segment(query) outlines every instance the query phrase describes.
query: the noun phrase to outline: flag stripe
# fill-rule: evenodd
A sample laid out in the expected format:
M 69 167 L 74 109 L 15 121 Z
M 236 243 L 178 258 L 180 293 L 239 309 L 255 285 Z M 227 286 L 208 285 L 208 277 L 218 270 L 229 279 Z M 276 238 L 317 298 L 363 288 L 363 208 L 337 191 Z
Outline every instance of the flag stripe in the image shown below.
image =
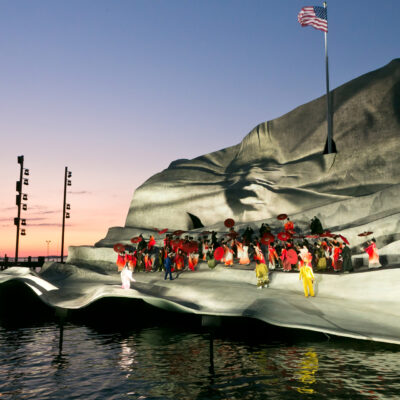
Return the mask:
M 317 29 L 326 32 L 328 32 L 327 12 L 326 8 L 317 6 L 307 6 L 302 8 L 298 15 L 298 21 L 303 27 L 308 25 L 312 26 Z

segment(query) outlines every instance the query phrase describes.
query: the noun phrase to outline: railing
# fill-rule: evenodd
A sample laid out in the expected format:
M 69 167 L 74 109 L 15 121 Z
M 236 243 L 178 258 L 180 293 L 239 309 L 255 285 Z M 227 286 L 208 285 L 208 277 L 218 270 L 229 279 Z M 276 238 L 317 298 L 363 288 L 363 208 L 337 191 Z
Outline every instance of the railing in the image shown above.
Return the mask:
M 13 266 L 22 266 L 34 268 L 35 267 L 42 267 L 43 263 L 47 261 L 60 262 L 60 256 L 40 256 L 38 257 L 18 257 L 18 262 L 16 263 L 14 257 L 0 258 L 0 269 L 4 269 Z

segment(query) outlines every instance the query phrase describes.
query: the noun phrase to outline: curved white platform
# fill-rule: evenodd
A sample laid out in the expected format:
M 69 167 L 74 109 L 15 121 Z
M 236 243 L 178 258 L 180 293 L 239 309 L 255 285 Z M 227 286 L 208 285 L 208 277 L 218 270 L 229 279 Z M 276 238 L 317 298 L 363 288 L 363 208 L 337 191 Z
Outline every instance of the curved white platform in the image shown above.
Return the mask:
M 270 277 L 271 283 L 269 289 L 257 290 L 254 271 L 219 266 L 211 271 L 205 264 L 201 264 L 198 271 L 181 273 L 178 278 L 171 281 L 163 279 L 163 273 L 138 273 L 134 275 L 136 280 L 127 291 L 121 288 L 119 275 L 115 272 L 109 273 L 99 270 L 95 272 L 69 264 L 46 263 L 40 277 L 26 268 L 14 267 L 0 273 L 0 284 L 10 280 L 20 280 L 33 290 L 43 302 L 53 307 L 67 309 L 77 309 L 82 308 L 103 297 L 120 297 L 141 299 L 146 302 L 162 309 L 206 315 L 227 316 L 241 316 L 255 318 L 277 326 L 305 329 L 354 338 L 400 344 L 400 301 L 397 294 L 400 286 L 400 269 L 375 270 L 350 274 L 333 275 L 329 274 L 316 274 L 316 298 L 305 298 L 297 273 L 272 272 Z

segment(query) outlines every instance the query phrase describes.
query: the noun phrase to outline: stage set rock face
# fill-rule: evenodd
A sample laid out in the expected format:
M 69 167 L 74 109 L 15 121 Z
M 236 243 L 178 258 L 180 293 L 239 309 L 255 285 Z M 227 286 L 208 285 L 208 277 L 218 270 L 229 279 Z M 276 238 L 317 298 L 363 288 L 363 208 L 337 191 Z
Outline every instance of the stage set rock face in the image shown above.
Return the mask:
M 131 228 L 162 228 L 190 230 L 204 226 L 211 226 L 229 217 L 234 219 L 238 224 L 269 220 L 273 221 L 278 214 L 286 213 L 301 226 L 306 227 L 313 216 L 318 216 L 326 228 L 347 230 L 352 227 L 367 225 L 369 230 L 375 230 L 383 246 L 396 239 L 400 229 L 397 223 L 382 221 L 388 217 L 398 220 L 400 191 L 400 59 L 395 59 L 383 68 L 370 72 L 343 85 L 332 91 L 333 135 L 336 153 L 324 154 L 327 137 L 326 108 L 326 95 L 297 108 L 279 118 L 258 125 L 237 145 L 189 160 L 174 160 L 167 169 L 151 177 L 135 191 L 126 220 L 125 233 L 131 233 Z M 112 228 L 102 244 L 110 243 L 109 239 L 127 239 L 122 228 Z

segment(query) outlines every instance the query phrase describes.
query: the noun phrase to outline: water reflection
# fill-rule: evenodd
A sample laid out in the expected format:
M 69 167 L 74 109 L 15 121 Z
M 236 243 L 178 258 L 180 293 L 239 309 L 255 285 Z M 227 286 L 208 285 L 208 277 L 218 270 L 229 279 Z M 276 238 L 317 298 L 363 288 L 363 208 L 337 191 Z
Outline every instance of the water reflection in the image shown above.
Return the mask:
M 397 398 L 400 394 L 400 379 L 398 372 L 400 366 L 399 347 L 352 341 L 306 342 L 299 341 L 289 345 L 283 341 L 269 344 L 268 340 L 244 341 L 225 337 L 213 332 L 193 332 L 157 327 L 120 331 L 102 332 L 89 327 L 68 323 L 16 328 L 5 328 L 0 325 L 0 393 L 6 399 L 57 399 L 62 398 L 109 399 L 208 399 L 295 399 L 311 397 L 320 399 L 367 399 Z
M 306 352 L 305 352 L 300 360 L 300 364 L 298 366 L 298 372 L 295 376 L 298 381 L 303 385 L 295 389 L 300 393 L 306 393 L 310 394 L 314 393 L 313 385 L 316 381 L 316 374 L 318 370 L 318 358 L 317 353 L 311 348 Z

